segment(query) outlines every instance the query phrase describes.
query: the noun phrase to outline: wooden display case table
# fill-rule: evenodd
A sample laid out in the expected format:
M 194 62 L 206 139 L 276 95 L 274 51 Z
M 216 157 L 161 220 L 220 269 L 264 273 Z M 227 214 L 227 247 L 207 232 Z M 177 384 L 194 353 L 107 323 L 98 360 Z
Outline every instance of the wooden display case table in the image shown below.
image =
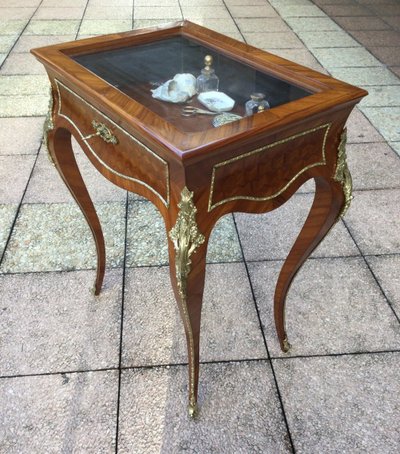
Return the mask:
M 59 172 L 84 214 L 95 239 L 98 260 L 95 293 L 100 293 L 105 269 L 105 248 L 101 225 L 75 160 L 71 145 L 71 133 L 97 170 L 113 183 L 148 199 L 157 207 L 164 219 L 169 236 L 168 243 L 171 280 L 186 332 L 189 369 L 189 412 L 193 417 L 197 407 L 200 323 L 205 274 L 207 244 L 214 225 L 221 216 L 231 212 L 264 213 L 277 208 L 287 201 L 304 182 L 314 178 L 316 186 L 314 201 L 307 219 L 282 268 L 275 291 L 274 310 L 276 327 L 281 348 L 286 352 L 289 347 L 284 318 L 285 297 L 298 269 L 350 205 L 352 186 L 346 162 L 344 125 L 353 107 L 367 93 L 363 90 L 189 22 L 185 21 L 164 26 L 93 38 L 31 50 L 44 65 L 51 82 L 52 104 L 46 127 L 49 152 Z M 219 89 L 235 100 L 234 112 L 243 116 L 245 103 L 253 92 L 264 92 L 272 108 L 219 127 L 212 127 L 212 116 L 204 115 L 185 117 L 181 115 L 182 106 L 153 99 L 150 90 L 179 73 L 200 74 L 206 54 L 213 57 L 215 71 L 220 81 Z M 194 97 L 191 104 L 198 106 Z

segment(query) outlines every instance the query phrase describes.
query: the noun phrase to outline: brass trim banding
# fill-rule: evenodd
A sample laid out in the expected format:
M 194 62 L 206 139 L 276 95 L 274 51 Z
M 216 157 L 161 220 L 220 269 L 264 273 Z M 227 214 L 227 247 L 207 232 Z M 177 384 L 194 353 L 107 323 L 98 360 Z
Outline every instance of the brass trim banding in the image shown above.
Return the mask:
M 199 231 L 195 217 L 197 210 L 193 202 L 193 193 L 185 186 L 181 193 L 181 200 L 178 205 L 179 210 L 175 225 L 169 232 L 169 236 L 174 245 L 175 253 L 175 264 L 177 285 L 180 298 L 184 324 L 188 335 L 189 345 L 189 369 L 190 378 L 189 401 L 189 416 L 194 417 L 197 410 L 197 405 L 194 387 L 195 376 L 194 359 L 195 358 L 193 333 L 187 306 L 187 277 L 191 270 L 191 262 L 190 257 L 205 240 L 204 235 Z
M 56 79 L 54 79 L 56 84 L 59 101 L 58 112 L 57 112 L 59 116 L 65 118 L 76 130 L 92 154 L 98 161 L 103 166 L 112 173 L 120 177 L 137 183 L 147 188 L 157 196 L 167 208 L 169 207 L 170 199 L 169 170 L 168 163 L 152 150 L 145 145 L 96 108 L 90 104 L 84 99 L 62 83 Z M 165 165 L 165 172 L 167 195 L 166 199 L 149 184 L 141 180 L 119 172 L 114 169 L 107 164 L 97 155 L 88 142 L 89 138 L 93 137 L 93 135 L 87 136 L 83 135 L 79 128 L 71 118 L 61 112 L 62 106 L 61 96 L 59 86 L 63 87 L 67 91 L 78 98 L 81 101 L 100 115 L 105 118 L 116 128 L 128 136 L 131 140 L 151 154 L 154 157 L 160 161 Z
M 46 148 L 48 158 L 52 164 L 53 165 L 55 165 L 54 161 L 49 149 L 49 143 L 48 136 L 50 132 L 54 129 L 54 125 L 52 116 L 53 114 L 53 103 L 54 105 L 53 97 L 53 93 L 52 88 L 50 88 L 49 92 L 50 98 L 49 96 L 49 101 L 48 110 L 43 127 L 43 142 Z
M 352 198 L 352 178 L 347 164 L 346 157 L 347 128 L 342 131 L 340 142 L 338 148 L 338 152 L 336 168 L 334 176 L 334 180 L 341 183 L 343 190 L 345 201 L 338 218 L 343 217 L 346 213 L 351 203 Z
M 210 189 L 210 192 L 208 206 L 208 212 L 225 203 L 236 200 L 265 201 L 270 200 L 278 196 L 286 190 L 301 174 L 314 167 L 325 165 L 326 161 L 325 150 L 327 136 L 332 123 L 328 123 L 317 127 L 313 128 L 267 145 L 234 157 L 216 164 L 213 167 Z M 320 162 L 314 163 L 307 166 L 300 170 L 285 186 L 275 193 L 269 196 L 262 197 L 244 196 L 233 196 L 222 200 L 213 204 L 212 201 L 214 192 L 215 178 L 216 172 L 218 168 L 225 166 L 233 162 L 246 158 L 255 154 L 261 153 L 264 151 L 312 133 L 325 128 L 326 129 L 322 143 L 322 150 L 321 148 L 322 159 Z

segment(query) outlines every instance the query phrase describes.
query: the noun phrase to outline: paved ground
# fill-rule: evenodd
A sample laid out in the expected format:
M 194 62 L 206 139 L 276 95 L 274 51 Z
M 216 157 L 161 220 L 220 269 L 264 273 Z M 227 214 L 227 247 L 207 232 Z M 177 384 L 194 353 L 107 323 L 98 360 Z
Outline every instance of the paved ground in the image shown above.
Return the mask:
M 133 0 L 55 0 L 0 0 L 0 453 L 79 452 L 176 453 L 283 453 L 394 453 L 400 450 L 400 331 L 399 327 L 400 305 L 400 85 L 400 1 L 394 0 Z M 258 217 L 240 214 L 226 217 L 219 223 L 210 246 L 204 309 L 200 400 L 201 412 L 197 422 L 186 418 L 186 359 L 182 327 L 169 286 L 165 234 L 161 219 L 149 203 L 114 187 L 95 173 L 76 146 L 78 158 L 105 227 L 109 266 L 102 295 L 96 299 L 90 292 L 94 278 L 94 248 L 87 226 L 41 147 L 41 132 L 48 101 L 48 83 L 42 67 L 27 52 L 32 47 L 164 22 L 185 17 L 236 38 L 369 89 L 370 95 L 350 117 L 348 154 L 355 185 L 354 201 L 344 221 L 338 224 L 300 272 L 288 296 L 287 324 L 293 349 L 288 356 L 280 352 L 273 327 L 271 305 L 276 275 L 312 201 L 312 186 L 306 185 L 281 210 Z

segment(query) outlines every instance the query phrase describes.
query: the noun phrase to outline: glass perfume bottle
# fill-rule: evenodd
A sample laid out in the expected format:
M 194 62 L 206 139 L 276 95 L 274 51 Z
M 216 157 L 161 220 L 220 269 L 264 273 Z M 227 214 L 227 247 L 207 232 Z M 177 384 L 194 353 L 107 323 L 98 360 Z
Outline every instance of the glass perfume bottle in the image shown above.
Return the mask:
M 204 61 L 205 67 L 201 70 L 201 74 L 197 77 L 196 84 L 196 89 L 198 93 L 201 93 L 211 91 L 218 91 L 219 83 L 219 79 L 215 73 L 214 69 L 211 66 L 213 62 L 213 57 L 210 55 L 206 55 Z
M 245 114 L 246 116 L 250 116 L 256 113 L 262 112 L 270 108 L 270 106 L 268 102 L 263 98 L 265 98 L 265 94 L 261 93 L 254 93 L 250 95 L 251 99 L 246 102 L 245 107 Z

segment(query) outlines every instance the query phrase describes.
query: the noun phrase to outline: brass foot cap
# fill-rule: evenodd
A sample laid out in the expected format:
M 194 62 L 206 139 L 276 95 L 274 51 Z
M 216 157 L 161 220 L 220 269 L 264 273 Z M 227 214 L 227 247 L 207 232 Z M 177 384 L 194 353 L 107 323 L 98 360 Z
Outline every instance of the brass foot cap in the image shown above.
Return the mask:
M 291 348 L 291 344 L 289 342 L 287 337 L 285 337 L 283 341 L 282 349 L 284 353 L 288 353 Z
M 95 296 L 99 296 L 100 292 L 101 289 L 97 289 L 96 285 L 94 286 L 90 289 L 90 292 Z
M 194 418 L 197 416 L 198 412 L 198 407 L 197 402 L 193 403 L 190 403 L 188 406 L 188 411 L 189 417 L 193 419 Z

